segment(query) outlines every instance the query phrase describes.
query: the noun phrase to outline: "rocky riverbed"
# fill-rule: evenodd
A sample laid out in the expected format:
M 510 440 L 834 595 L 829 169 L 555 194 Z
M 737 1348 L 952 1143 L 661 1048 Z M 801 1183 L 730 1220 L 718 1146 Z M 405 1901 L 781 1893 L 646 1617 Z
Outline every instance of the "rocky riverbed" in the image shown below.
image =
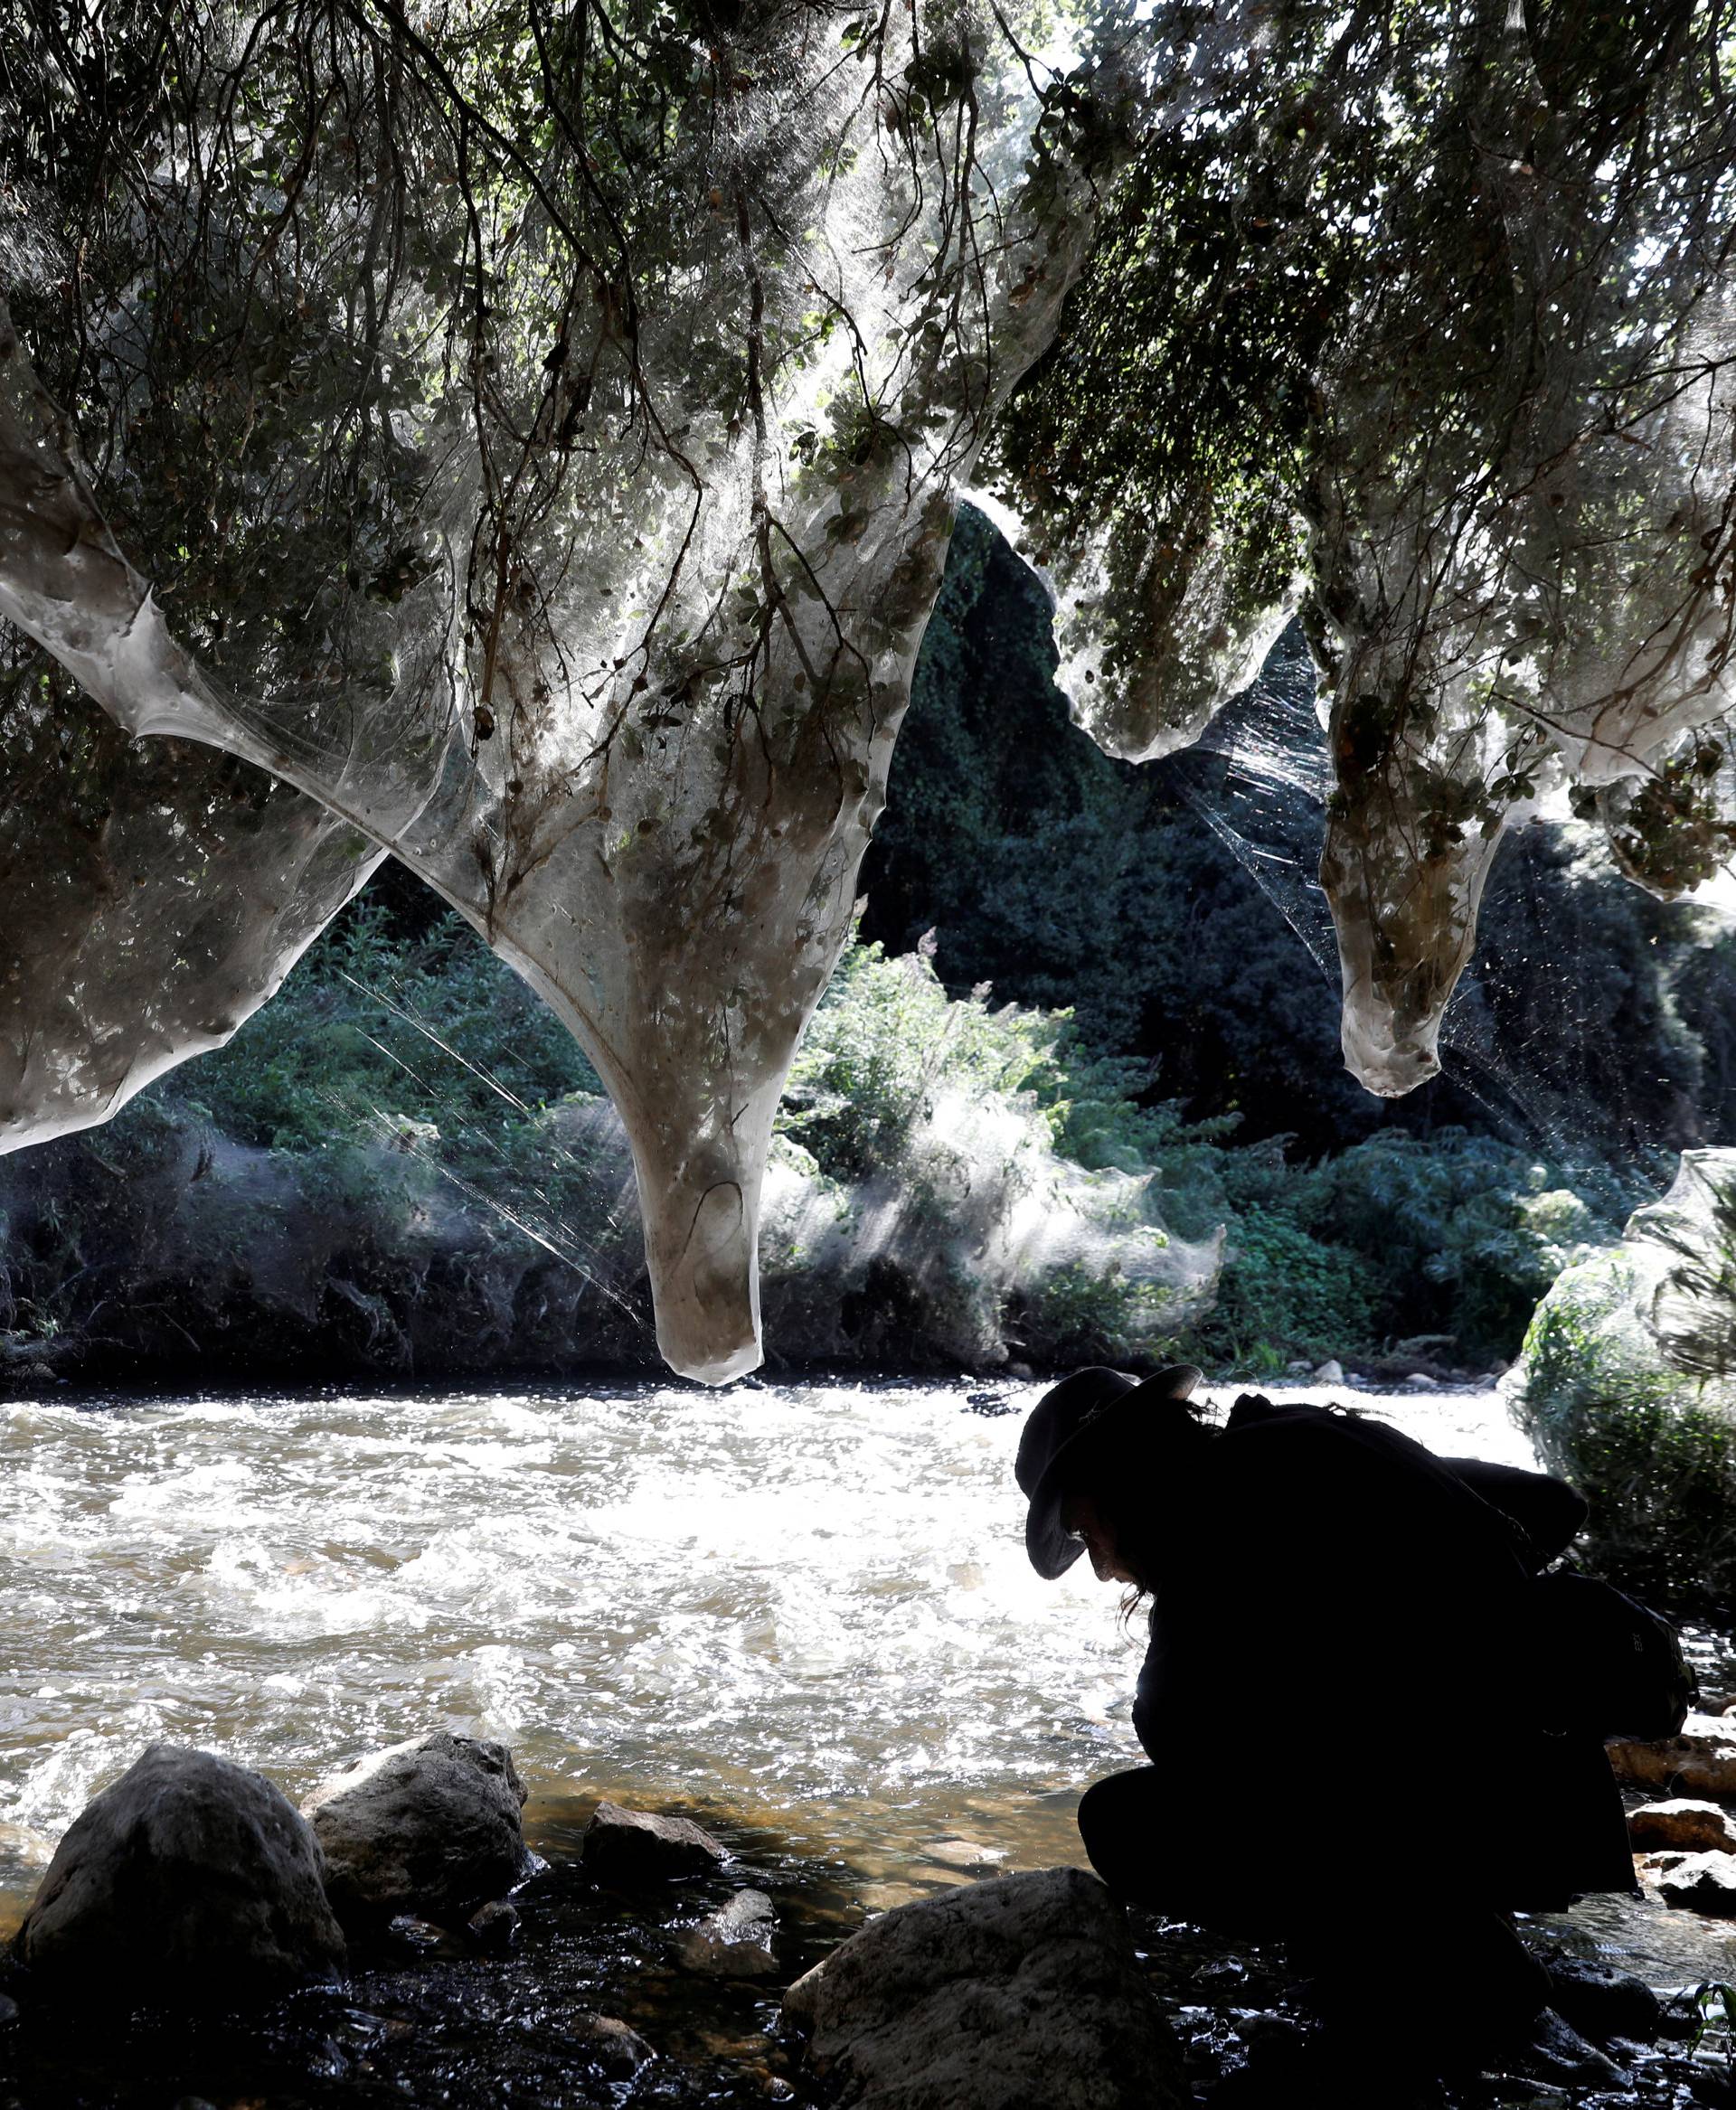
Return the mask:
M 1113 1907 L 1084 1872 L 965 1880 L 951 1926 L 907 1928 L 828 2002 L 809 1991 L 816 1964 L 833 1978 L 863 1916 L 844 1901 L 836 1869 L 808 1863 L 775 1838 L 736 1832 L 729 1858 L 604 1881 L 578 1838 L 516 1891 L 504 1936 L 401 1915 L 352 1936 L 344 1974 L 239 2013 L 206 2002 L 127 2011 L 93 1984 L 52 2000 L 14 1966 L 0 1996 L 0 2102 L 21 2110 L 378 2110 L 387 2105 L 462 2110 L 575 2110 L 575 2106 L 820 2105 L 915 2101 L 951 2110 L 1040 2103 L 1053 2110 L 1183 2110 L 1272 2059 L 1308 2056 L 1312 2027 L 1306 1999 L 1278 1953 L 1234 1947 L 1199 1928 Z M 1580 1991 L 1560 2003 L 1604 2049 L 1569 2042 L 1553 2065 L 1533 2057 L 1458 2082 L 1427 2100 L 1443 2109 L 1665 2110 L 1734 2103 L 1721 2031 L 1695 2049 L 1703 2013 L 1687 1992 L 1659 2002 L 1642 1983 L 1534 1927 L 1533 1940 Z M 732 1968 L 695 1955 L 695 1937 L 747 1895 L 763 1907 L 769 1968 Z M 973 1924 L 976 1907 L 1024 1884 L 1036 1895 L 1018 1910 L 1010 1961 Z M 948 1892 L 866 1922 L 876 1928 L 942 1908 Z M 1080 2093 L 1035 2089 L 1062 2054 Z M 930 2093 L 896 2095 L 916 2069 L 930 2075 Z M 1396 2078 L 1386 2110 L 1420 2100 Z

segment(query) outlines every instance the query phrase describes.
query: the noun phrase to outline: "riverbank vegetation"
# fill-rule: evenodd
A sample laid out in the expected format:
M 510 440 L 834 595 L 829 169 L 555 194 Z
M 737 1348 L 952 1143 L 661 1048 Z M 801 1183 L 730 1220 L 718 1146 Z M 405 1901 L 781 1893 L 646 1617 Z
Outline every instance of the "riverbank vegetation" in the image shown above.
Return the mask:
M 1532 1320 L 1512 1389 L 1514 1404 L 1545 1462 L 1580 1488 L 1592 1504 L 1585 1558 L 1612 1578 L 1660 1601 L 1708 1606 L 1724 1618 L 1736 1602 L 1736 1151 L 1709 1148 L 1685 1154 L 1667 1195 L 1635 1212 L 1618 1243 L 1585 1257 L 1560 1275 Z
M 1291 1162 L 1279 1137 L 1241 1143 L 1233 1114 L 1194 1122 L 1148 1092 L 1149 1061 L 1092 1051 L 1071 1015 L 946 993 L 927 947 L 896 958 L 871 940 L 850 950 L 802 1046 L 780 1116 L 763 1262 L 769 1321 L 780 1359 L 970 1366 L 1183 1355 L 1254 1375 L 1333 1355 L 1372 1370 L 1486 1366 L 1510 1354 L 1535 1301 L 1572 1252 L 1612 1233 L 1613 1181 L 1582 1196 L 1557 1167 L 1501 1139 L 1450 1128 L 1427 1139 L 1392 1129 L 1312 1164 Z M 606 1099 L 575 1043 L 454 916 L 407 933 L 381 901 L 363 898 L 230 1045 L 155 1088 L 108 1126 L 8 1162 L 9 1338 L 15 1360 L 146 1371 L 162 1357 L 275 1353 L 300 1366 L 316 1317 L 323 1359 L 402 1371 L 583 1360 L 650 1364 L 628 1155 Z

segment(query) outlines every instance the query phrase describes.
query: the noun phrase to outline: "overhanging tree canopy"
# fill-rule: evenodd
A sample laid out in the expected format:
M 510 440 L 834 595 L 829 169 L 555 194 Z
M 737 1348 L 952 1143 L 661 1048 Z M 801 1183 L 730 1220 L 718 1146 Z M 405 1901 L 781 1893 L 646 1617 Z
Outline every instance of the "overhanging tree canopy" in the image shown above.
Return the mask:
M 240 7 L 151 0 L 92 19 L 29 0 L 0 61 L 22 125 L 0 233 L 14 328 L 0 322 L 0 609 L 127 730 L 222 749 L 228 777 L 189 764 L 156 817 L 196 816 L 207 898 L 265 848 L 225 807 L 250 766 L 276 781 L 286 828 L 338 830 L 319 869 L 276 852 L 273 918 L 227 953 L 219 1025 L 258 1001 L 382 846 L 436 884 L 552 1004 L 587 1047 L 633 1138 L 663 1351 L 678 1368 L 722 1380 L 758 1360 L 755 1219 L 772 1113 L 798 1033 L 836 957 L 959 494 L 992 443 L 991 479 L 1061 584 L 1065 671 L 1087 725 L 1118 752 L 1150 754 L 1195 736 L 1300 601 L 1329 698 L 1339 784 L 1325 861 L 1345 961 L 1347 1053 L 1376 1089 L 1425 1076 L 1498 833 L 1562 768 L 1610 795 L 1629 867 L 1670 886 L 1717 852 L 1728 585 L 1727 128 L 1716 10 L 1448 9 L 889 5 L 319 0 Z M 23 958 L 14 1016 L 33 1031 L 70 971 L 112 990 L 104 1031 L 148 1005 L 153 962 L 101 918 Z M 82 749 L 21 653 L 5 730 L 20 839 L 42 827 Z M 1687 730 L 1688 760 L 1652 760 Z
M 400 854 L 466 912 L 577 1032 L 621 1109 L 637 1161 L 663 1350 L 680 1369 L 722 1379 L 758 1360 L 755 1221 L 771 1116 L 798 1032 L 835 959 L 962 484 L 996 408 L 1049 334 L 1088 226 L 1086 197 L 1124 88 L 1110 39 L 1063 90 L 1006 14 L 952 6 L 571 7 L 474 1 L 413 20 L 391 2 L 225 11 L 174 3 L 136 10 L 127 50 L 93 24 L 69 44 L 45 5 L 9 65 L 32 101 L 36 271 L 14 306 L 70 434 L 14 354 L 9 398 L 14 493 L 0 605 L 133 732 L 185 734 L 255 762 Z
M 1470 6 L 1277 5 L 1209 104 L 1178 125 L 1152 124 L 1106 215 L 1057 342 L 995 438 L 998 482 L 1027 523 L 1027 548 L 1061 579 L 1063 670 L 1084 723 L 1113 751 L 1142 758 L 1191 741 L 1299 606 L 1317 665 L 1337 781 L 1322 869 L 1343 955 L 1346 1059 L 1372 1089 L 1402 1093 L 1435 1070 L 1439 1019 L 1470 949 L 1482 884 L 1502 833 L 1563 775 L 1591 795 L 1626 870 L 1676 891 L 1729 853 L 1732 810 L 1721 805 L 1731 644 L 1736 110 L 1730 97 L 1731 19 L 1717 0 L 1585 6 L 1562 0 L 1481 0 Z

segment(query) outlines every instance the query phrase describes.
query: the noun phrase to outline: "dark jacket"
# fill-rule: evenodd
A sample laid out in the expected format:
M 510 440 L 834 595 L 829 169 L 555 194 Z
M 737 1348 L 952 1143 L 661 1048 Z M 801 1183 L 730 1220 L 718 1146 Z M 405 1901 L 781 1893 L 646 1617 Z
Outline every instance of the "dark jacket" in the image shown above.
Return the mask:
M 1503 1907 L 1543 1908 L 1581 1890 L 1634 1888 L 1623 1813 L 1609 1763 L 1596 1739 L 1551 1735 L 1535 1720 L 1530 1578 L 1569 1542 L 1585 1513 L 1579 1497 L 1560 1482 L 1475 1461 L 1444 1461 L 1386 1426 L 1322 1407 L 1282 1407 L 1246 1395 L 1176 1484 L 1156 1493 L 1161 1566 L 1133 1723 L 1155 1766 L 1174 1771 L 1178 1791 L 1205 1785 L 1255 1802 L 1264 1813 L 1263 1864 L 1280 1885 L 1336 1879 L 1347 1858 L 1426 1855 L 1431 1882 Z

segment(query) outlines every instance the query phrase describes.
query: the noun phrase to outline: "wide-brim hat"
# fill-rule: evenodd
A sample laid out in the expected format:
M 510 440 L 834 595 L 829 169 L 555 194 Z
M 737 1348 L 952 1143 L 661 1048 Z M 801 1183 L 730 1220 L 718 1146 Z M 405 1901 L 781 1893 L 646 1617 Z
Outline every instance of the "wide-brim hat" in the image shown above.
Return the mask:
M 1190 1398 L 1203 1374 L 1195 1365 L 1167 1365 L 1142 1380 L 1124 1371 L 1096 1366 L 1076 1371 L 1045 1394 L 1031 1412 L 1021 1433 L 1014 1470 L 1020 1489 L 1027 1495 L 1026 1547 L 1033 1567 L 1046 1579 L 1055 1579 L 1073 1565 L 1085 1550 L 1083 1541 L 1065 1530 L 1061 1519 L 1066 1498 L 1080 1488 L 1081 1474 L 1097 1464 L 1100 1451 L 1137 1432 L 1141 1418 Z

